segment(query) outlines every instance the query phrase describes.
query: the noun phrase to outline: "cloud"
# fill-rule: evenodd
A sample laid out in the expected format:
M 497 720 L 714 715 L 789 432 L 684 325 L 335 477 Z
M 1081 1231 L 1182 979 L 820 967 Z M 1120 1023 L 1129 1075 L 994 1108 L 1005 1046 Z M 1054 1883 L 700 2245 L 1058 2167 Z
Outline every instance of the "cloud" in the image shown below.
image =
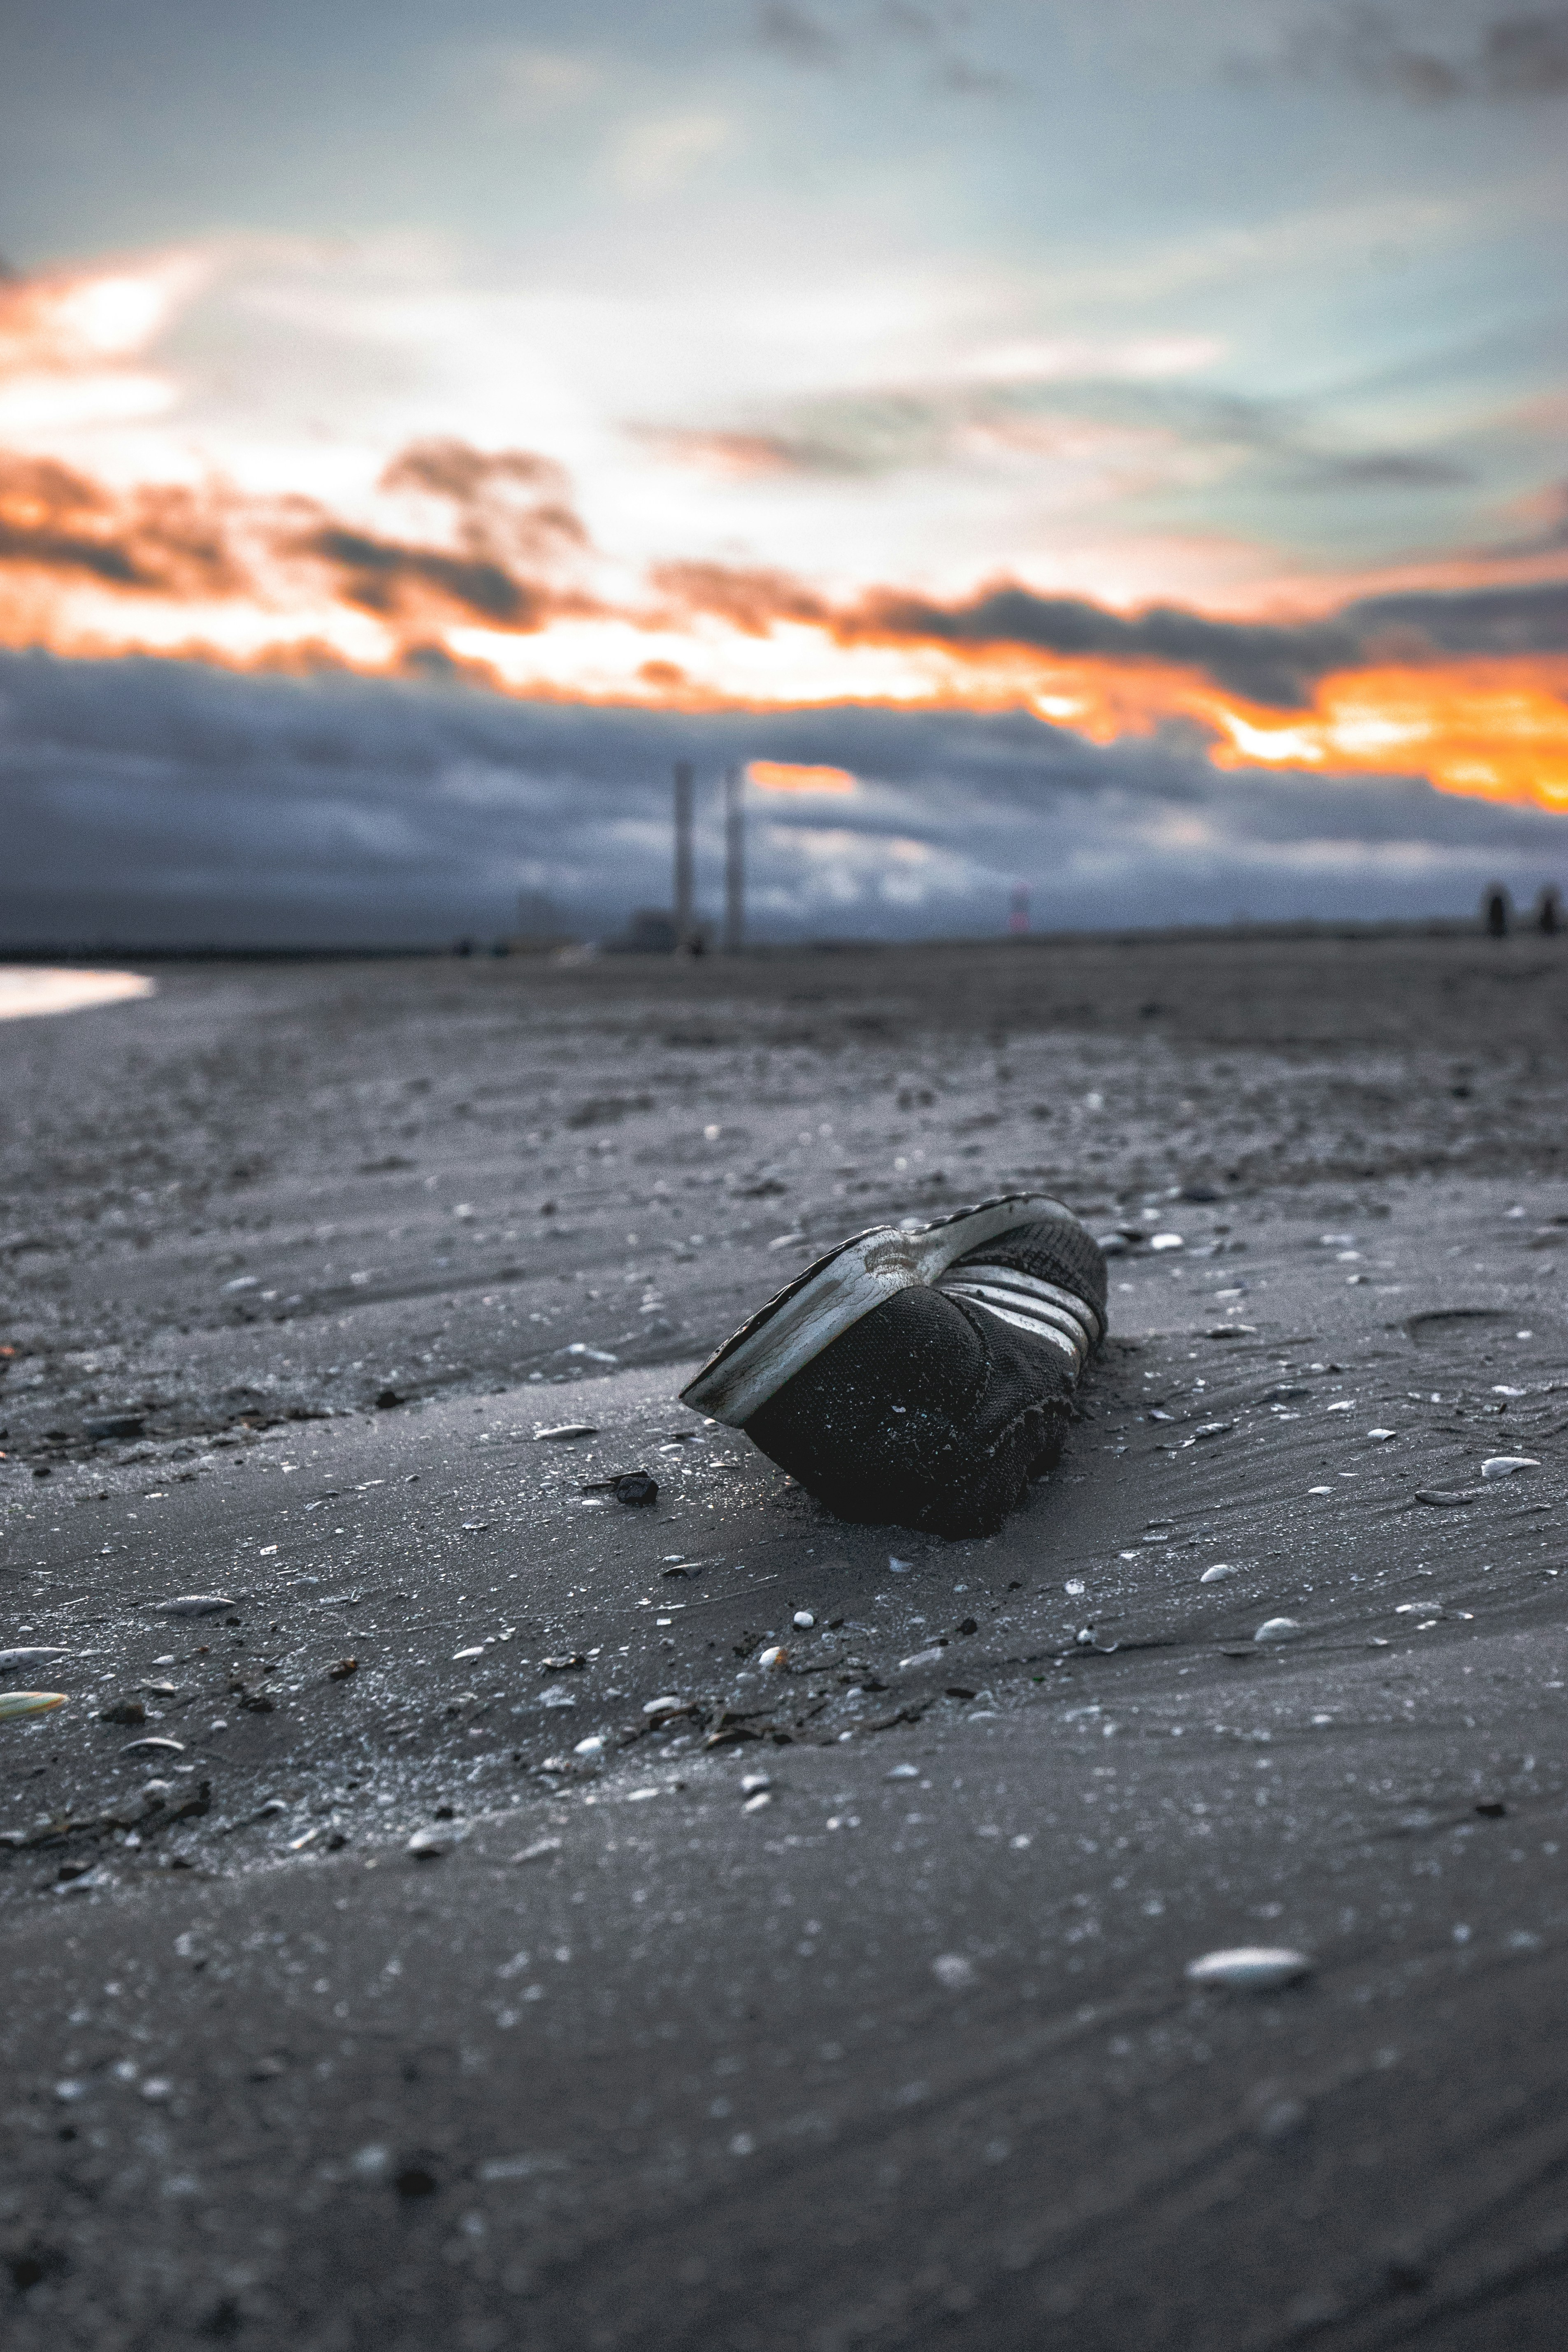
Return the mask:
M 727 117 L 712 111 L 692 111 L 638 121 L 619 131 L 612 149 L 611 166 L 614 178 L 623 192 L 635 196 L 658 196 L 686 184 L 700 168 L 733 146 L 736 128 Z
M 1293 32 L 1273 60 L 1253 58 L 1238 68 L 1246 79 L 1283 75 L 1310 81 L 1340 82 L 1428 108 L 1468 101 L 1542 102 L 1568 97 L 1568 9 L 1509 12 L 1445 42 L 1408 11 L 1380 5 L 1358 5 L 1337 11 Z
M 589 545 L 563 471 L 550 459 L 520 450 L 480 451 L 452 438 L 411 443 L 385 467 L 378 487 L 429 521 L 429 534 L 400 536 L 355 525 L 309 499 L 250 497 L 226 483 L 143 485 L 121 492 L 55 460 L 0 452 L 0 619 L 5 614 L 4 583 L 31 613 L 37 582 L 81 580 L 122 596 L 209 604 L 216 601 L 286 597 L 303 571 L 345 604 L 389 621 L 452 614 L 514 630 L 536 630 L 552 614 L 592 609 L 592 602 L 570 577 Z
M 843 46 L 837 35 L 816 16 L 787 0 L 771 0 L 758 11 L 755 31 L 757 43 L 794 66 L 816 68 L 835 67 L 843 58 Z
M 821 800 L 769 793 L 752 803 L 749 850 L 753 907 L 766 936 L 920 936 L 1002 929 L 1012 885 L 1028 883 L 1038 924 L 1070 928 L 1265 917 L 1467 913 L 1495 873 L 1523 899 L 1568 867 L 1568 829 L 1546 812 L 1445 797 L 1413 779 L 1216 773 L 1196 751 L 1154 743 L 1091 746 L 1025 713 L 900 712 L 843 706 L 809 712 L 682 715 L 531 703 L 463 690 L 334 675 L 307 680 L 228 675 L 179 660 L 74 661 L 0 652 L 0 789 L 8 814 L 0 939 L 8 944 L 342 944 L 435 940 L 510 929 L 519 891 L 547 895 L 564 926 L 601 936 L 668 895 L 670 767 L 689 758 L 699 772 L 699 899 L 714 910 L 721 892 L 721 774 L 744 760 L 838 769 L 858 779 L 825 824 Z

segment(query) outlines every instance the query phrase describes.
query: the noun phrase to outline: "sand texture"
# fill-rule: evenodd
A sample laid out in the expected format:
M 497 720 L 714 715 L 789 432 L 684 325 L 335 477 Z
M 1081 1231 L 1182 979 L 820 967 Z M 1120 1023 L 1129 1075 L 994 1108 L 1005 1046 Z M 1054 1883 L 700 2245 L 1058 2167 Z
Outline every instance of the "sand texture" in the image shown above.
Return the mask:
M 847 2352 L 910 2346 L 1212 2352 L 1554 2346 L 1568 2278 L 1568 1964 L 1566 946 L 1560 940 L 1236 938 L 710 959 L 164 966 L 144 999 L 0 1025 L 1 1648 L 64 1653 L 0 1666 L 0 1688 L 66 1692 L 53 1715 L 0 1722 L 4 2096 L 0 2305 L 14 2347 L 441 2352 Z M 1123 1244 L 1111 1267 L 1111 1324 L 1060 1468 L 999 1537 L 966 1543 L 839 1523 L 676 1392 L 742 1315 L 842 1233 L 1022 1187 L 1054 1192 Z M 1307 1972 L 1271 1992 L 1190 1981 L 1203 1955 L 1252 1946 L 1300 1954 Z M 631 1468 L 658 1478 L 656 1508 L 622 1508 L 604 1483 Z

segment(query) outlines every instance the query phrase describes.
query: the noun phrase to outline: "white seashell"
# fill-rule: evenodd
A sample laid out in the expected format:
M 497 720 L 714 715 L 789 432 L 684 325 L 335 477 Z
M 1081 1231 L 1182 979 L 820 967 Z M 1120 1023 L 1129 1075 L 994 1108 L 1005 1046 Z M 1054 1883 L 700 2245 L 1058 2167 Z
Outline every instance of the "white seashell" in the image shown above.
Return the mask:
M 407 1842 L 405 1850 L 410 1856 L 419 1861 L 443 1857 L 449 1849 L 449 1837 L 431 1829 L 421 1829 L 414 1833 Z
M 602 1755 L 606 1744 L 605 1735 L 591 1735 L 574 1744 L 573 1753 L 585 1758 Z
M 758 1666 L 764 1671 L 783 1671 L 787 1665 L 788 1651 L 781 1645 L 771 1645 L 760 1654 L 757 1660 Z
M 1152 1251 L 1162 1252 L 1184 1247 L 1184 1237 L 1178 1234 L 1166 1232 L 1153 1234 L 1149 1244 Z
M 651 1718 L 681 1713 L 686 1710 L 687 1703 L 676 1695 L 665 1695 L 644 1704 L 642 1710 L 644 1717 Z
M 1482 1479 L 1490 1481 L 1507 1478 L 1523 1470 L 1542 1466 L 1535 1457 L 1500 1455 L 1486 1459 L 1481 1465 Z
M 771 1791 L 763 1790 L 748 1798 L 742 1807 L 744 1812 L 754 1813 L 771 1806 L 773 1801 Z
M 899 1666 L 900 1671 L 921 1668 L 942 1664 L 944 1657 L 944 1652 L 939 1647 L 931 1647 L 899 1660 Z
M 1302 1630 L 1297 1621 L 1282 1616 L 1267 1620 L 1254 1633 L 1254 1642 L 1260 1643 L 1276 1643 L 1288 1642 L 1297 1637 Z
M 809 1630 L 814 1628 L 816 1621 L 814 1612 L 805 1609 L 795 1612 L 791 1622 L 797 1630 Z
M 483 1645 L 477 1645 L 464 1648 L 452 1654 L 452 1663 L 463 1662 L 482 1656 L 484 1653 Z
M 1234 1565 L 1227 1563 L 1215 1563 L 1202 1572 L 1199 1580 L 1201 1584 L 1210 1584 L 1229 1579 L 1237 1572 Z
M 236 1603 L 230 1597 L 223 1595 L 184 1595 L 158 1605 L 159 1613 L 181 1617 L 195 1617 L 235 1608 Z
M 1282 1988 L 1310 1974 L 1310 1963 L 1300 1952 L 1278 1948 L 1245 1947 L 1208 1953 L 1189 1964 L 1184 1974 L 1195 1984 L 1241 1990 L 1268 1991 Z
M 42 1715 L 54 1710 L 66 1704 L 66 1695 L 43 1692 L 15 1691 L 0 1695 L 0 1721 Z

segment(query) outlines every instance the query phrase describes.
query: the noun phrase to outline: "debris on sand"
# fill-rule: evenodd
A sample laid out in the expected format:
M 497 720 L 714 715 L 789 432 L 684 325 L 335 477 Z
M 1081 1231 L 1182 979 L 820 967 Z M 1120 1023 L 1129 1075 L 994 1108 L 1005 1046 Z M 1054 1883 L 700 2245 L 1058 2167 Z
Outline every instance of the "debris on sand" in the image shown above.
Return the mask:
M 963 1956 L 955 1954 L 942 1954 L 931 1963 L 932 1972 L 945 1989 L 954 1991 L 966 1990 L 974 1984 L 976 1972 L 972 1963 Z
M 414 1833 L 407 1842 L 405 1851 L 414 1860 L 427 1861 L 443 1857 L 448 1851 L 451 1841 L 449 1835 L 429 1829 L 421 1829 Z
M 1255 1643 L 1261 1644 L 1282 1643 L 1297 1638 L 1301 1630 L 1298 1621 L 1281 1616 L 1268 1619 L 1258 1628 L 1253 1637 Z
M 653 1726 L 690 1711 L 690 1703 L 675 1695 L 664 1695 L 644 1704 L 642 1711 L 644 1717 Z
M 132 1439 L 142 1436 L 145 1424 L 145 1414 L 132 1412 L 102 1416 L 86 1419 L 83 1423 L 84 1434 L 93 1441 Z
M 1479 1498 L 1485 1490 L 1479 1487 L 1447 1490 L 1424 1488 L 1415 1490 L 1415 1501 L 1431 1506 L 1448 1507 L 1466 1505 Z
M 578 1423 L 570 1423 L 552 1426 L 535 1429 L 534 1435 L 535 1442 L 566 1442 L 596 1435 L 598 1432 L 595 1425 Z
M 815 1614 L 810 1611 L 802 1609 L 793 1612 L 792 1624 L 798 1630 L 809 1630 L 815 1627 L 816 1622 Z
M 99 1711 L 99 1719 L 106 1723 L 130 1727 L 144 1724 L 147 1719 L 146 1706 L 141 1698 L 125 1697 L 109 1704 Z
M 763 1649 L 758 1655 L 756 1664 L 764 1672 L 783 1671 L 788 1664 L 788 1651 L 782 1645 L 774 1644 Z
M 71 1654 L 64 1649 L 53 1647 L 24 1647 L 0 1650 L 0 1673 L 7 1673 L 46 1664 L 58 1658 Z
M 197 1617 L 233 1609 L 237 1604 L 231 1597 L 218 1594 L 180 1596 L 160 1604 L 155 1604 L 159 1613 L 177 1617 Z
M 153 1735 L 126 1743 L 120 1752 L 128 1755 L 141 1753 L 171 1754 L 184 1754 L 184 1744 L 173 1738 Z
M 1510 1477 L 1522 1471 L 1541 1466 L 1538 1458 L 1515 1455 L 1499 1455 L 1485 1459 L 1481 1465 L 1481 1475 L 1484 1481 L 1496 1481 Z
M 512 1856 L 511 1860 L 514 1864 L 525 1864 L 546 1859 L 562 1850 L 563 1841 L 560 1837 L 550 1836 L 539 1839 Z
M 356 1657 L 344 1657 L 327 1669 L 327 1678 L 338 1681 L 345 1680 L 357 1672 L 359 1664 Z
M 1203 1571 L 1199 1579 L 1200 1584 L 1210 1584 L 1229 1579 L 1237 1572 L 1236 1567 L 1229 1563 L 1220 1562 L 1213 1565 Z
M 0 1695 L 0 1721 L 34 1717 L 52 1711 L 67 1703 L 67 1695 L 45 1692 L 15 1691 Z
M 1300 1952 L 1279 1948 L 1245 1947 L 1211 1952 L 1188 1964 L 1185 1973 L 1189 1980 L 1200 1986 L 1246 1991 L 1272 1991 L 1299 1981 L 1310 1972 L 1310 1962 Z
M 613 1475 L 604 1479 L 585 1483 L 577 1490 L 584 1496 L 609 1495 L 616 1500 L 630 1507 L 647 1507 L 657 1503 L 659 1490 L 657 1481 L 645 1471 L 639 1469 Z

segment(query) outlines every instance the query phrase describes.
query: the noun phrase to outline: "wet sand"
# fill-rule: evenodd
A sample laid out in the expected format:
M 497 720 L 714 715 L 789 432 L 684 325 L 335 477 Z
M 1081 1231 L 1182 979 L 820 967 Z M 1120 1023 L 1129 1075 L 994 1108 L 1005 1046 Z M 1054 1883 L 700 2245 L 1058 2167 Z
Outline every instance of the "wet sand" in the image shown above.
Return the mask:
M 1383 2347 L 1553 2345 L 1563 2291 L 1564 1709 L 1568 955 L 1562 941 L 1234 939 L 549 966 L 531 961 L 161 969 L 154 997 L 0 1028 L 4 1643 L 68 1653 L 4 1681 L 68 1692 L 55 1716 L 0 1727 L 6 2118 L 0 2211 L 0 2305 L 17 2346 L 679 2347 Z M 1026 1184 L 1137 1235 L 1112 1266 L 1111 1328 L 1061 1468 L 999 1538 L 966 1545 L 834 1521 L 746 1444 L 679 1405 L 680 1381 L 741 1315 L 840 1232 Z M 1310 1976 L 1268 1997 L 1195 1990 L 1184 1969 L 1216 1946 L 1295 1947 Z M 658 1507 L 627 1511 L 586 1488 L 633 1466 L 658 1478 Z M 232 1601 L 203 1619 L 158 1613 L 191 1592 Z M 755 1664 L 769 1635 L 790 1645 L 784 1675 Z

